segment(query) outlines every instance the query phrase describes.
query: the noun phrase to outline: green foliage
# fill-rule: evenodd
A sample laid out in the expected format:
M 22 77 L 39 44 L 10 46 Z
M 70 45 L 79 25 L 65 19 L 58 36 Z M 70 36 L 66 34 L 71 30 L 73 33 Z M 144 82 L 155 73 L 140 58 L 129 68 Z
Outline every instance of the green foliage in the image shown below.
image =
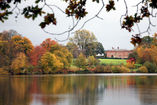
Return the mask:
M 72 44 L 77 46 L 78 50 L 80 50 L 83 54 L 87 56 L 94 55 L 95 55 L 96 48 L 97 46 L 96 47 L 97 43 L 97 40 L 94 34 L 86 30 L 78 30 L 77 32 L 76 30 L 74 37 L 70 38 L 70 43 L 72 43 Z
M 142 73 L 148 73 L 148 70 L 146 66 L 141 66 L 137 71 L 137 72 Z
M 123 66 L 112 66 L 111 69 L 113 73 L 129 73 L 130 71 L 130 69 L 122 65 Z
M 89 56 L 88 59 L 88 66 L 91 67 L 95 67 L 99 62 L 99 60 L 98 60 L 93 56 Z
M 153 37 L 148 36 L 144 36 L 142 39 L 141 45 L 142 44 L 143 45 L 147 45 L 147 46 L 151 44 L 152 44 L 153 40 Z
M 104 48 L 102 44 L 103 43 L 97 42 L 96 45 L 96 52 L 95 50 L 96 54 L 104 54 Z
M 137 59 L 138 57 L 138 55 L 136 51 L 133 51 L 133 52 L 129 54 L 128 58 L 131 59 L 129 58 L 133 58 Z
M 111 68 L 113 73 L 121 73 L 121 67 L 119 66 L 112 66 Z
M 100 64 L 111 65 L 117 65 L 126 64 L 126 60 L 124 59 L 98 59 L 100 60 Z
M 58 60 L 56 56 L 53 54 L 49 52 L 46 52 L 41 58 L 41 65 L 43 69 L 43 73 L 54 73 L 63 68 L 63 64 L 64 63 L 60 62 L 60 60 Z
M 86 58 L 81 52 L 80 54 L 76 60 L 75 60 L 74 64 L 78 67 L 80 68 L 85 69 L 87 64 L 86 59 Z
M 77 45 L 71 42 L 68 42 L 66 46 L 69 51 L 70 51 L 74 58 L 78 57 L 79 53 L 79 51 Z
M 157 67 L 156 65 L 148 61 L 147 60 L 144 64 L 144 65 L 148 70 L 149 73 L 154 73 L 156 71 Z

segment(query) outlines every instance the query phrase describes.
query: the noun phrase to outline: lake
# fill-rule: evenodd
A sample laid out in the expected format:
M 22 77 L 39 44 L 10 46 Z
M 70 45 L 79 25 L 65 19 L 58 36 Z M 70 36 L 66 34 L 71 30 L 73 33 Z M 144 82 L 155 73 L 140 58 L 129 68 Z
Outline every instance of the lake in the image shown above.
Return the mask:
M 0 105 L 157 105 L 157 75 L 155 74 L 146 74 L 144 75 L 138 74 L 86 74 L 69 74 L 65 75 L 23 75 L 17 76 L 19 75 L 13 76 L 0 76 Z

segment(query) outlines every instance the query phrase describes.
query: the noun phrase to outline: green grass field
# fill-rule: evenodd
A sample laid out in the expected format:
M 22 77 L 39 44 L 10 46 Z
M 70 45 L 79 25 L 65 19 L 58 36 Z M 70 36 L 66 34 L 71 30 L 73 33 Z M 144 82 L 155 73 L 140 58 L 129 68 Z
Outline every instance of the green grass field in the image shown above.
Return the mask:
M 99 59 L 101 64 L 112 65 L 117 65 L 124 64 L 125 65 L 126 63 L 126 59 Z

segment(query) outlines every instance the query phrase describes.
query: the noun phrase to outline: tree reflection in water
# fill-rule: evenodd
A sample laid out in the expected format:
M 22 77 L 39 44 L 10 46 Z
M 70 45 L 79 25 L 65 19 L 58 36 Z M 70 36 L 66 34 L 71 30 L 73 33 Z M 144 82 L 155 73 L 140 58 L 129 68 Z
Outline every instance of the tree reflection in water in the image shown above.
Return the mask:
M 128 102 L 130 101 L 134 101 L 134 105 L 155 105 L 157 102 L 157 77 L 155 76 L 113 76 L 93 75 L 46 75 L 42 76 L 1 76 L 0 79 L 0 105 L 101 105 L 107 103 L 105 104 L 111 105 L 115 103 L 117 105 L 123 105 L 127 103 L 129 103 L 126 105 L 130 105 L 132 104 Z

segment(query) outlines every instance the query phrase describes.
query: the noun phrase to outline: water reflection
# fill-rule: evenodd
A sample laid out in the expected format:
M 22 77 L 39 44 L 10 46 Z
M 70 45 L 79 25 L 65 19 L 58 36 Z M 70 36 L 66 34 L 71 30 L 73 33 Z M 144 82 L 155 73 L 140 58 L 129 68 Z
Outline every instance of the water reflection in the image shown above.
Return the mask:
M 155 76 L 117 76 L 87 75 L 89 76 L 83 75 L 74 75 L 76 76 L 70 75 L 49 75 L 45 76 L 6 76 L 0 77 L 0 105 L 127 105 L 156 105 L 157 103 L 157 77 Z

